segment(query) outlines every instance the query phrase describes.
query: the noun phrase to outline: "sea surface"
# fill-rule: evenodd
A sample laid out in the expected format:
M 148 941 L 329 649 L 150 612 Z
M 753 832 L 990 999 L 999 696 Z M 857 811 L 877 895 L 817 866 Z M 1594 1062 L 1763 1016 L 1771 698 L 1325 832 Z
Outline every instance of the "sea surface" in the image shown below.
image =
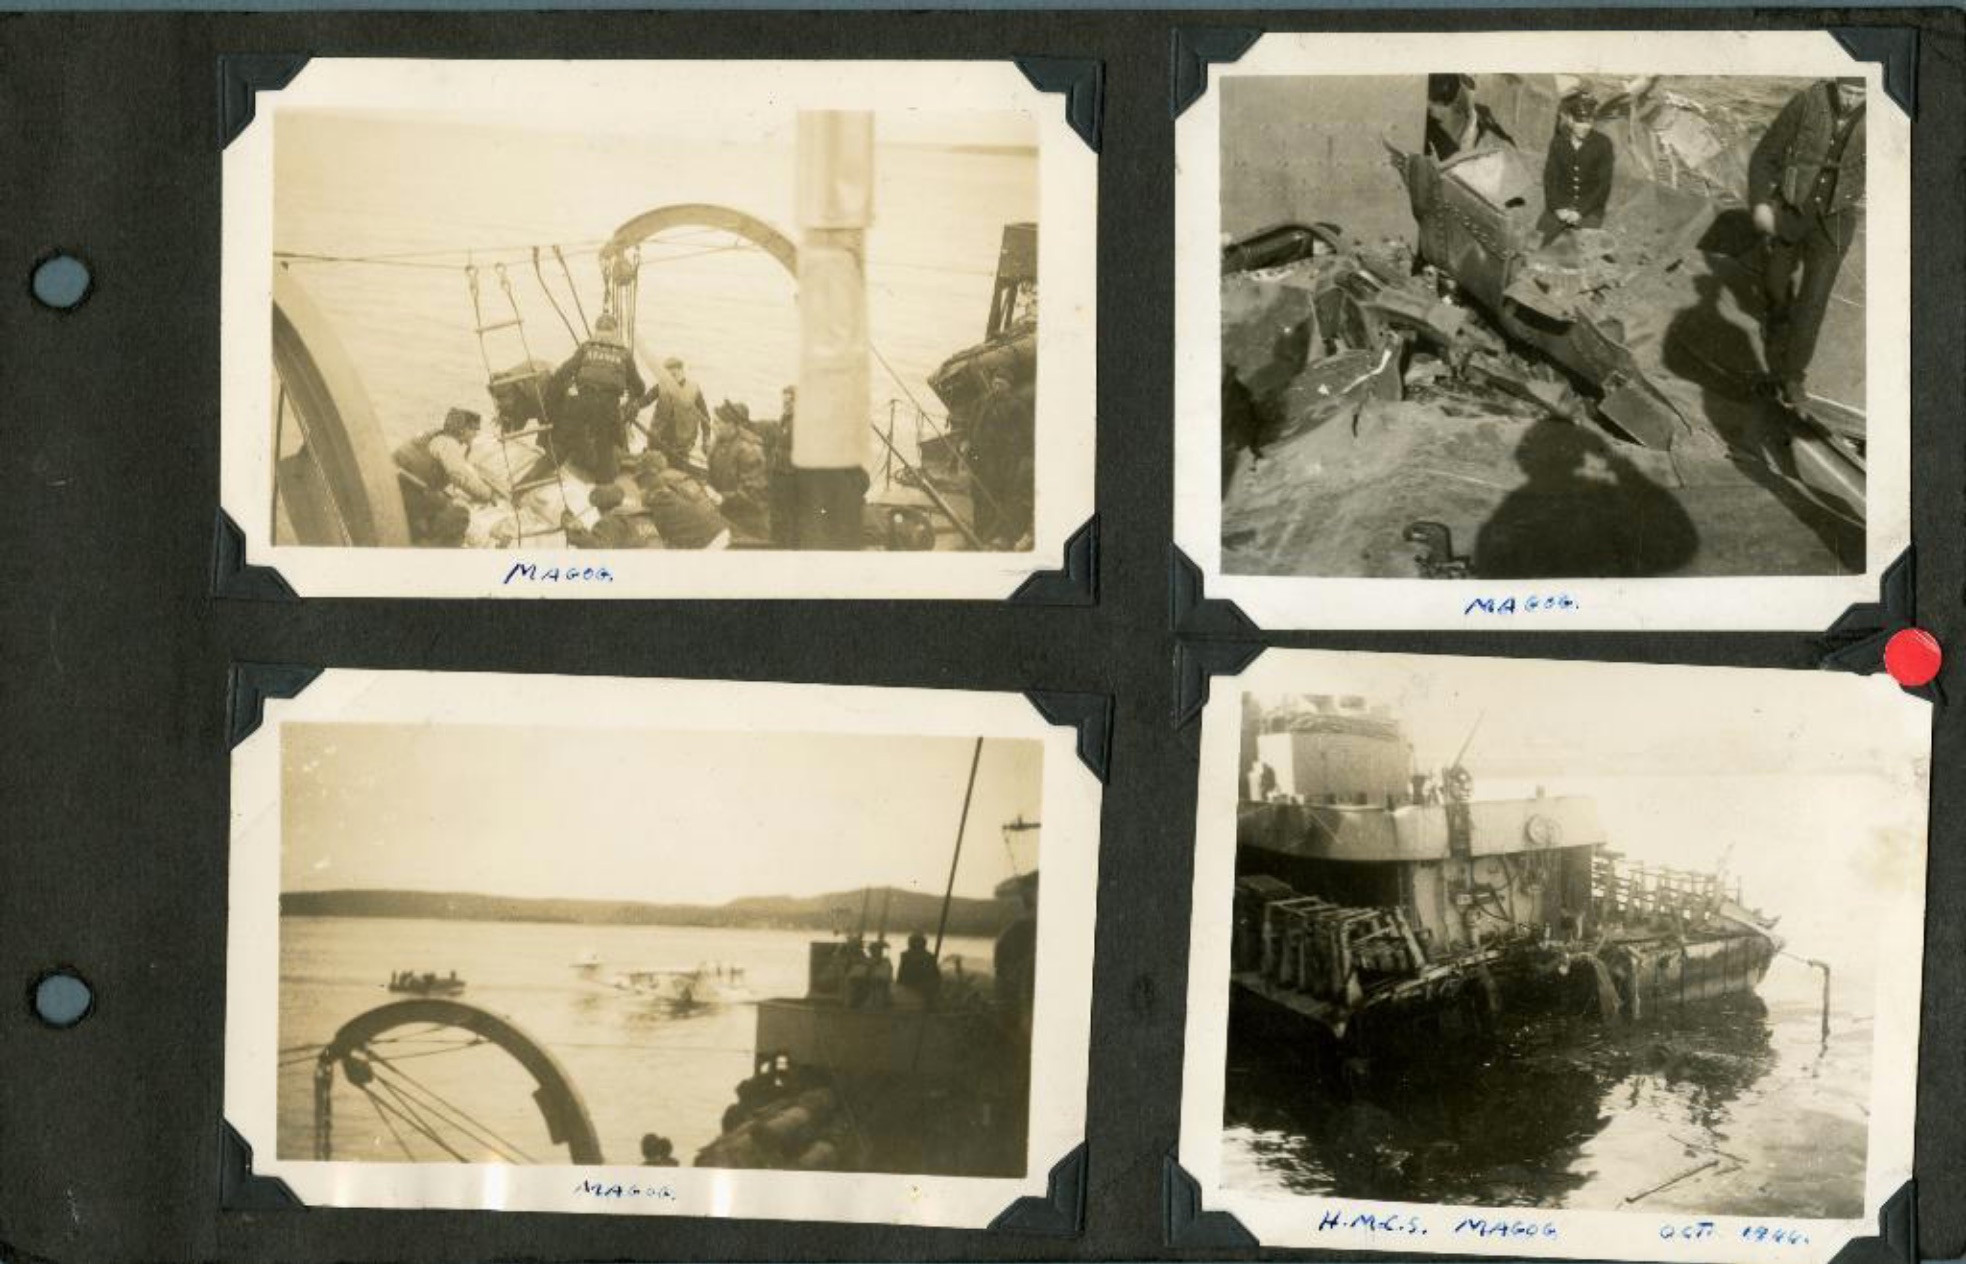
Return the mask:
M 1594 1020 L 1520 1026 L 1490 1049 L 1430 1055 L 1415 1073 L 1377 1067 L 1359 1092 L 1340 1092 L 1313 1074 L 1303 1052 L 1260 1024 L 1232 1024 L 1229 1038 L 1223 1159 L 1225 1183 L 1240 1188 L 1355 1198 L 1475 1205 L 1806 1217 L 1861 1217 L 1872 1080 L 1878 921 L 1891 890 L 1923 861 L 1907 833 L 1913 817 L 1879 816 L 1879 786 L 1861 777 L 1744 776 L 1553 778 L 1550 793 L 1590 795 L 1613 845 L 1650 863 L 1707 871 L 1720 863 L 1743 884 L 1744 903 L 1775 916 L 1786 945 L 1753 995 L 1688 1006 L 1658 1022 L 1608 1029 Z M 1479 779 L 1481 798 L 1530 796 L 1538 782 Z M 1823 977 L 1802 959 L 1825 960 L 1833 970 L 1828 1039 L 1822 1038 Z
M 677 1010 L 611 987 L 604 979 L 616 971 L 640 968 L 738 967 L 755 998 L 804 995 L 808 941 L 828 939 L 823 932 L 777 930 L 290 916 L 281 918 L 277 1150 L 285 1158 L 312 1159 L 317 1132 L 315 1073 L 318 1049 L 352 1018 L 400 997 L 385 988 L 395 971 L 457 973 L 468 985 L 459 999 L 509 1019 L 558 1061 L 585 1103 L 608 1163 L 638 1164 L 645 1133 L 669 1138 L 682 1165 L 718 1134 L 739 1082 L 751 1075 L 756 1008 L 749 1000 Z M 532 1079 L 491 1045 L 467 1047 L 467 1038 L 421 1027 L 395 1032 L 391 1059 L 412 1082 L 389 1077 L 417 1113 L 430 1120 L 448 1111 L 469 1118 L 483 1143 L 465 1147 L 480 1162 L 504 1149 L 541 1161 L 566 1162 L 565 1152 L 552 1146 L 530 1098 Z M 397 1116 L 389 1117 L 337 1075 L 328 1113 L 335 1157 L 401 1162 L 405 1156 L 391 1123 L 419 1160 L 445 1158 Z M 986 940 L 950 937 L 942 960 L 956 956 L 987 972 L 993 946 Z M 592 953 L 603 961 L 602 981 L 582 981 L 574 964 Z M 433 1127 L 452 1145 L 466 1146 L 464 1129 Z M 907 928 L 891 928 L 890 939 L 905 939 Z
M 532 355 L 557 362 L 575 345 L 532 268 L 530 246 L 542 246 L 545 284 L 576 328 L 575 293 L 589 321 L 599 312 L 601 286 L 595 248 L 632 216 L 669 204 L 710 202 L 748 212 L 796 240 L 792 145 L 600 134 L 579 136 L 345 114 L 283 114 L 276 132 L 275 251 L 368 262 L 291 261 L 290 268 L 342 336 L 392 444 L 437 424 L 451 404 L 487 409 L 486 381 L 464 264 L 477 262 L 484 323 L 512 316 L 493 265 L 504 262 Z M 872 401 L 880 419 L 893 401 L 903 451 L 912 448 L 911 398 L 938 419 L 944 410 L 925 382 L 946 357 L 979 341 L 984 333 L 1004 226 L 1038 219 L 1038 174 L 1035 148 L 879 144 L 876 130 L 874 223 L 867 235 L 870 339 L 895 373 L 872 366 Z M 746 403 L 757 418 L 777 418 L 781 387 L 796 381 L 799 334 L 793 279 L 770 257 L 720 231 L 677 228 L 644 247 L 637 317 L 638 338 L 657 356 L 681 355 L 712 405 L 726 398 Z M 486 336 L 494 371 L 523 359 L 519 337 L 511 329 Z M 574 289 L 549 250 L 557 244 L 566 257 Z

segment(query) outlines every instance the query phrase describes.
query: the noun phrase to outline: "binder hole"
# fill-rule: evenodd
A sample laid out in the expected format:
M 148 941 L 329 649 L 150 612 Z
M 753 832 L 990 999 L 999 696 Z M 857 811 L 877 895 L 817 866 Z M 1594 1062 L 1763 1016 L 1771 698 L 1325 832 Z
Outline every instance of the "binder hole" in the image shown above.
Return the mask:
M 91 293 L 93 280 L 90 270 L 81 260 L 67 253 L 57 253 L 40 260 L 31 274 L 31 287 L 34 298 L 46 307 L 58 310 L 71 310 L 79 306 Z
M 50 1027 L 61 1029 L 75 1026 L 92 1012 L 94 999 L 91 987 L 78 975 L 64 968 L 45 973 L 35 981 L 31 994 L 31 1001 L 36 1016 Z

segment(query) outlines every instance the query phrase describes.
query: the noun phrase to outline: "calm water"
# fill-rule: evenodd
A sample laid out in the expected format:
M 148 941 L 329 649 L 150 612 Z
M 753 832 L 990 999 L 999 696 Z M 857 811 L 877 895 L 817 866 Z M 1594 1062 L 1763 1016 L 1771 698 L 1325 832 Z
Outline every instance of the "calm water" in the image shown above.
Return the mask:
M 805 993 L 807 942 L 826 936 L 799 931 L 497 923 L 401 919 L 283 917 L 281 924 L 280 1047 L 283 1051 L 278 1091 L 278 1147 L 283 1158 L 313 1158 L 315 1119 L 312 1054 L 348 1019 L 393 999 L 385 984 L 395 970 L 457 972 L 469 985 L 460 999 L 510 1019 L 557 1058 L 584 1099 L 609 1163 L 639 1163 L 643 1134 L 654 1131 L 671 1139 L 683 1164 L 719 1133 L 722 1113 L 735 1099 L 735 1086 L 752 1072 L 755 1005 L 735 1003 L 679 1012 L 577 977 L 572 964 L 591 952 L 606 963 L 602 974 L 629 968 L 691 968 L 704 963 L 743 967 L 750 990 L 760 999 Z M 414 1032 L 403 1067 L 422 1085 L 528 1156 L 564 1162 L 564 1151 L 556 1155 L 528 1098 L 532 1081 L 502 1054 L 487 1047 L 463 1049 Z M 403 1154 L 364 1095 L 340 1086 L 331 1104 L 337 1156 L 400 1160 Z M 991 943 L 951 937 L 943 951 L 987 970 Z
M 537 282 L 525 247 L 562 245 L 589 319 L 599 310 L 600 280 L 593 249 L 630 217 L 662 205 L 692 202 L 722 203 L 764 219 L 796 240 L 791 144 L 702 144 L 666 137 L 572 136 L 330 115 L 284 115 L 276 135 L 275 247 L 277 251 L 367 257 L 437 251 L 453 253 L 380 263 L 295 263 L 292 269 L 334 323 L 364 379 L 386 435 L 394 442 L 435 425 L 450 404 L 485 407 L 485 370 L 475 335 L 462 251 L 477 249 L 488 321 L 510 317 L 489 263 L 506 260 L 533 354 L 556 361 L 574 346 Z M 900 380 L 873 365 L 876 413 L 911 394 L 936 417 L 943 411 L 925 380 L 947 356 L 979 341 L 984 331 L 1004 224 L 1038 219 L 1036 150 L 876 145 L 875 224 L 868 234 L 870 335 Z M 780 387 L 796 380 L 799 336 L 792 277 L 756 249 L 731 250 L 727 233 L 677 228 L 645 248 L 637 316 L 639 338 L 657 355 L 681 354 L 712 405 L 725 397 L 745 402 L 759 418 L 778 416 Z M 489 336 L 494 369 L 520 360 L 518 340 L 510 331 Z M 563 277 L 548 251 L 544 273 L 561 305 L 578 326 Z
M 1743 882 L 1745 902 L 1778 916 L 1789 954 L 1777 958 L 1754 996 L 1693 1007 L 1673 1023 L 1610 1031 L 1593 1022 L 1518 1030 L 1493 1049 L 1421 1078 L 1387 1079 L 1350 1098 L 1320 1089 L 1302 1057 L 1263 1033 L 1232 1027 L 1225 1108 L 1224 1180 L 1239 1187 L 1372 1199 L 1583 1209 L 1636 1209 L 1820 1217 L 1861 1216 L 1872 1065 L 1876 921 L 1891 891 L 1919 861 L 1910 836 L 1916 801 L 1893 799 L 1863 776 L 1570 777 L 1550 782 L 1549 792 L 1592 796 L 1608 836 L 1636 858 L 1708 870 L 1720 860 Z M 1794 957 L 1825 959 L 1835 970 L 1830 1041 L 1821 1043 L 1821 976 Z M 1532 795 L 1536 782 L 1477 778 L 1482 798 Z M 1798 865 L 1796 849 L 1833 836 L 1840 842 Z M 1625 1202 L 1711 1159 L 1717 1163 L 1659 1192 Z
M 1323 1090 L 1310 1078 L 1306 1062 L 1271 1039 L 1232 1028 L 1225 1109 L 1224 1181 L 1231 1186 L 1365 1199 L 1578 1209 L 1684 1210 L 1712 1214 L 1850 1217 L 1861 1216 L 1872 1025 L 1868 1016 L 1834 1008 L 1828 1046 L 1820 1043 L 1820 988 L 1813 970 L 1779 957 L 1756 997 L 1697 1005 L 1675 1022 L 1618 1030 L 1592 1022 L 1519 1029 L 1482 1055 L 1404 1082 L 1392 1074 L 1353 1097 Z M 1655 1193 L 1646 1192 L 1710 1161 L 1714 1163 Z

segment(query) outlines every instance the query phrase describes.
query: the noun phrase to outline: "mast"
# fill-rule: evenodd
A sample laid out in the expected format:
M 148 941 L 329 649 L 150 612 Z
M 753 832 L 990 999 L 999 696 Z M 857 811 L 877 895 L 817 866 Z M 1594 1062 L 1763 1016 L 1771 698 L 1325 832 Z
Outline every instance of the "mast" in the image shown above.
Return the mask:
M 802 239 L 798 255 L 801 344 L 797 417 L 791 439 L 798 548 L 857 551 L 861 546 L 864 468 L 870 419 L 869 349 L 864 251 L 873 198 L 873 115 L 867 111 L 812 110 L 799 112 L 796 181 Z
M 953 886 L 959 861 L 984 739 L 978 736 L 974 749 L 948 876 L 938 922 L 933 956 L 939 962 L 953 895 Z

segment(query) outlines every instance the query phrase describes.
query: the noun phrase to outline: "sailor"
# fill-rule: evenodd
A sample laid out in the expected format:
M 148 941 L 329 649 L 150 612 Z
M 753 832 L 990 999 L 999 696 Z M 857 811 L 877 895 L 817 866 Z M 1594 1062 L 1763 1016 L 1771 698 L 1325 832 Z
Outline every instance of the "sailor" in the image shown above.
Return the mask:
M 680 357 L 670 356 L 664 363 L 665 377 L 639 396 L 637 408 L 655 403 L 650 430 L 650 446 L 663 453 L 675 467 L 685 464 L 700 440 L 708 454 L 710 424 L 709 410 L 701 388 L 688 378 L 686 363 Z
M 645 1135 L 641 1143 L 644 1165 L 649 1166 L 674 1167 L 680 1165 L 673 1151 L 673 1141 L 658 1134 L 651 1133 Z
M 592 334 L 554 374 L 547 389 L 548 411 L 555 421 L 556 453 L 596 483 L 612 482 L 618 474 L 625 400 L 640 397 L 646 389 L 612 314 L 604 313 L 596 319 Z
M 599 515 L 591 527 L 583 526 L 578 516 L 568 512 L 562 517 L 567 541 L 573 547 L 591 549 L 622 549 L 662 547 L 658 534 L 646 515 L 632 515 L 624 510 L 625 495 L 618 485 L 605 483 L 593 488 L 588 501 Z
M 661 452 L 650 451 L 639 457 L 641 471 L 635 479 L 641 502 L 664 546 L 673 549 L 724 549 L 730 545 L 731 528 L 704 487 L 684 471 L 670 467 Z
M 856 934 L 849 938 L 836 957 L 843 982 L 845 1003 L 850 1008 L 861 1008 L 865 1006 L 870 986 L 867 954 L 861 936 Z
M 878 939 L 871 947 L 871 955 L 867 965 L 868 984 L 865 1001 L 866 1008 L 885 1009 L 890 1007 L 895 976 L 894 965 L 888 954 L 888 945 L 885 939 Z
M 1033 873 L 1025 876 L 1016 884 L 1021 914 L 997 938 L 994 949 L 995 997 L 999 1006 L 1011 1012 L 1026 1030 L 1031 1020 L 1035 993 L 1037 927 L 1036 910 L 1038 877 Z
M 1007 373 L 992 373 L 986 394 L 970 427 L 969 448 L 979 492 L 975 499 L 976 534 L 988 545 L 1013 547 L 1031 528 L 1034 463 L 1034 393 L 1028 388 L 1014 389 Z
M 1472 93 L 1476 82 L 1472 76 L 1455 73 L 1428 75 L 1425 154 L 1437 161 L 1443 161 L 1464 150 L 1476 148 L 1488 139 L 1513 146 L 1514 140 L 1501 126 L 1489 108 L 1474 101 Z
M 755 539 L 769 538 L 771 485 L 764 446 L 744 423 L 749 417 L 743 405 L 724 402 L 713 413 L 710 445 L 707 452 L 709 481 L 722 498 L 721 509 L 725 518 L 742 534 Z
M 781 393 L 781 414 L 774 442 L 769 445 L 766 453 L 769 484 L 769 519 L 772 543 L 778 548 L 793 548 L 796 543 L 796 512 L 794 467 L 792 461 L 793 432 L 796 409 L 796 386 L 786 384 Z
M 1588 92 L 1578 91 L 1566 97 L 1559 106 L 1560 122 L 1549 149 L 1543 173 L 1544 209 L 1537 228 L 1548 238 L 1571 228 L 1601 228 L 1612 188 L 1614 152 L 1610 139 L 1595 129 L 1598 102 Z
M 922 931 L 915 931 L 909 936 L 907 949 L 901 955 L 895 981 L 901 994 L 916 998 L 920 1007 L 931 1007 L 939 990 L 941 978 L 934 954 L 928 950 L 926 936 Z
M 1767 385 L 1788 408 L 1800 408 L 1806 399 L 1805 380 L 1841 263 L 1856 233 L 1865 191 L 1865 91 L 1863 78 L 1851 77 L 1815 82 L 1791 98 L 1754 150 L 1748 167 L 1753 224 L 1764 237 L 1764 352 L 1768 372 Z
M 483 422 L 480 414 L 469 409 L 454 407 L 449 409 L 441 426 L 410 439 L 398 447 L 394 454 L 413 544 L 461 545 L 470 520 L 463 503 L 489 503 L 497 494 L 472 465 L 467 453 Z

